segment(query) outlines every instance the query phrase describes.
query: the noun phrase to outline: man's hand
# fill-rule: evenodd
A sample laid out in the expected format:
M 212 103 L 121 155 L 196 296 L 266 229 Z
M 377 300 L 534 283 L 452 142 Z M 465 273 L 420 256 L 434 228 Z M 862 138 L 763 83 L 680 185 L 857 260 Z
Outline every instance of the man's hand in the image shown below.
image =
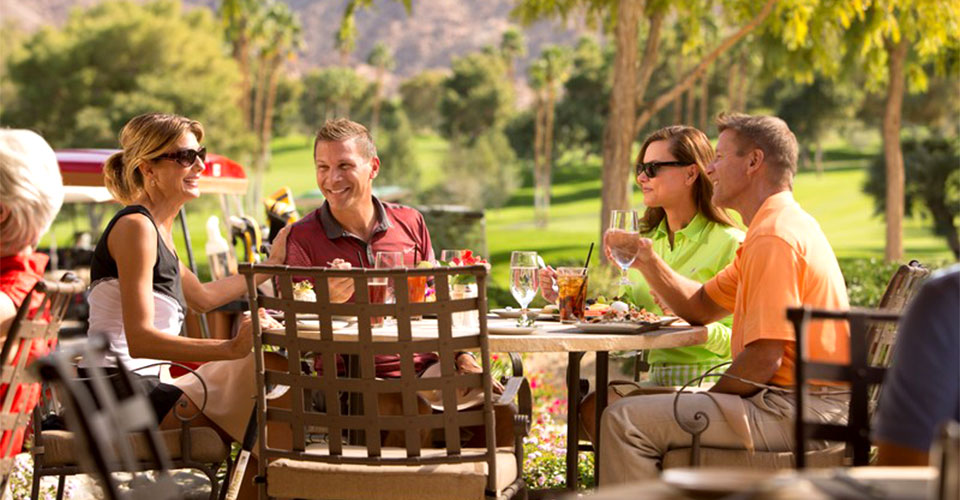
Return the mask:
M 333 303 L 343 303 L 350 299 L 354 294 L 354 280 L 351 278 L 329 278 L 328 283 L 330 295 L 330 301 Z
M 482 373 L 482 368 L 472 354 L 464 352 L 459 355 L 456 360 L 457 368 L 457 373 L 461 374 Z M 502 394 L 504 390 L 503 385 L 495 379 L 493 379 L 493 392 L 496 394 Z M 457 389 L 462 391 L 464 389 Z
M 556 303 L 558 296 L 558 290 L 555 288 L 556 284 L 557 272 L 551 267 L 547 267 L 539 270 L 539 281 L 540 293 L 547 302 Z

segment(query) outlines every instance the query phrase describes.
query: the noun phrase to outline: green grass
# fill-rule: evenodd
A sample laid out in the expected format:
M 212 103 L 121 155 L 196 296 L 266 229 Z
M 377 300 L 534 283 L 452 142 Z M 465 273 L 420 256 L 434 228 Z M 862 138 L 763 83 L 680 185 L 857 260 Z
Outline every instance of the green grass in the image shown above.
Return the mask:
M 522 249 L 539 251 L 548 263 L 570 263 L 584 259 L 590 242 L 599 238 L 601 171 L 600 159 L 594 155 L 585 159 L 579 154 L 568 154 L 561 158 L 555 171 L 549 227 L 539 231 L 533 226 L 532 187 L 528 185 L 519 189 L 503 208 L 487 210 L 488 259 L 493 263 L 493 280 L 498 287 L 506 288 L 510 251 Z M 861 192 L 866 165 L 876 150 L 866 152 L 838 142 L 825 152 L 825 171 L 821 177 L 810 171 L 800 172 L 795 183 L 795 195 L 802 207 L 818 220 L 839 257 L 883 257 L 885 224 L 882 217 L 873 215 L 873 200 Z M 280 187 L 289 186 L 295 196 L 316 188 L 311 149 L 311 138 L 298 135 L 275 139 L 273 145 L 272 163 L 265 180 L 265 193 L 269 194 Z M 932 233 L 929 222 L 913 217 L 904 222 L 905 257 L 928 261 L 944 261 L 952 258 L 944 240 Z M 446 141 L 437 135 L 416 136 L 414 142 L 415 154 L 422 167 L 421 189 L 427 189 L 443 181 L 442 169 L 447 147 Z M 221 213 L 216 198 L 206 196 L 187 206 L 188 221 L 198 262 L 204 267 L 205 222 L 209 215 Z M 62 216 L 55 225 L 54 231 L 61 246 L 70 244 L 74 230 L 84 230 L 89 226 L 81 215 L 71 221 Z M 177 230 L 178 250 L 181 256 L 186 256 L 182 238 Z M 635 191 L 633 206 L 642 210 L 642 197 Z M 45 237 L 40 246 L 48 245 L 49 237 Z M 264 216 L 259 210 L 255 215 L 259 219 Z

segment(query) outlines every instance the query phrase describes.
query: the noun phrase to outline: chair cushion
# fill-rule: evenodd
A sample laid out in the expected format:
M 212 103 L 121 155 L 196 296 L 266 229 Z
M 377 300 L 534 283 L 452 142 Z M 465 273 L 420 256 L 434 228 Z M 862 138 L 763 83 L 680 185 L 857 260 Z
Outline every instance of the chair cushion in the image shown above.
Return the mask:
M 338 464 L 281 458 L 273 461 L 267 466 L 267 494 L 273 497 L 350 500 L 385 498 L 400 500 L 417 500 L 428 498 L 458 500 L 462 499 L 481 500 L 485 498 L 488 466 L 486 462 L 416 465 L 370 465 Z M 498 494 L 517 479 L 516 456 L 511 448 L 499 448 L 496 454 L 497 486 Z M 366 448 L 358 446 L 343 446 L 344 456 L 366 456 Z M 405 457 L 404 448 L 382 448 L 382 457 Z M 326 454 L 326 445 L 312 445 L 306 453 Z M 444 450 L 422 449 L 422 457 L 442 454 Z M 463 453 L 482 453 L 484 449 L 464 448 Z
M 751 452 L 741 449 L 704 448 L 700 448 L 700 465 L 706 466 L 744 467 L 766 469 L 788 469 L 794 467 L 794 457 L 792 452 L 767 452 L 763 451 Z M 844 445 L 838 445 L 819 450 L 806 452 L 808 468 L 844 466 L 845 449 Z M 690 458 L 691 448 L 680 448 L 671 450 L 664 456 L 662 464 L 663 469 L 679 467 L 690 467 Z
M 75 447 L 75 440 L 73 432 L 49 430 L 41 433 L 44 449 L 43 462 L 44 466 L 59 466 L 74 465 L 78 463 Z M 209 427 L 190 428 L 191 446 L 191 459 L 196 462 L 209 463 L 217 463 L 225 460 L 229 450 L 215 430 Z M 181 441 L 181 429 L 160 431 L 161 438 L 172 460 L 176 461 L 182 459 Z M 151 459 L 150 449 L 146 437 L 139 433 L 130 437 L 131 442 L 137 459 L 146 461 Z

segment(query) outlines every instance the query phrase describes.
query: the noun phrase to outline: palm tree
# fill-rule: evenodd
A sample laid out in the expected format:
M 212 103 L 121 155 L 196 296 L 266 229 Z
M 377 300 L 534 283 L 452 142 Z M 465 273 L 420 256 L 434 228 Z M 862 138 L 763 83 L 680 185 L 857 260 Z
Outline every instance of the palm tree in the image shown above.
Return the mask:
M 384 85 L 384 78 L 385 72 L 393 69 L 395 65 L 395 59 L 392 51 L 387 45 L 382 42 L 378 42 L 373 48 L 367 58 L 367 63 L 376 68 L 376 78 L 371 123 L 371 131 L 375 131 L 378 126 L 382 101 L 382 93 Z
M 572 57 L 569 49 L 552 45 L 544 48 L 540 56 L 530 67 L 531 86 L 536 90 L 536 108 L 534 157 L 535 171 L 534 175 L 535 191 L 535 222 L 538 227 L 546 227 L 548 222 L 552 169 L 552 160 L 555 105 L 559 88 L 569 77 L 572 65 Z
M 257 45 L 257 81 L 254 98 L 253 129 L 257 139 L 257 153 L 254 163 L 254 181 L 251 187 L 250 209 L 262 196 L 262 180 L 270 159 L 270 143 L 272 138 L 273 120 L 277 86 L 284 61 L 293 58 L 302 45 L 301 25 L 297 16 L 285 3 L 272 0 L 264 4 L 263 15 L 259 17 L 252 32 L 256 35 Z
M 504 60 L 507 70 L 508 79 L 512 85 L 515 79 L 515 64 L 516 60 L 523 57 L 526 53 L 526 43 L 523 33 L 512 27 L 506 30 L 502 35 L 500 46 L 500 52 Z
M 240 69 L 241 77 L 240 107 L 244 121 L 248 129 L 252 129 L 252 106 L 251 99 L 252 89 L 250 61 L 251 30 L 255 20 L 260 14 L 262 4 L 255 0 L 223 0 L 220 9 L 220 17 L 225 33 L 226 38 L 231 45 L 233 58 L 237 61 Z

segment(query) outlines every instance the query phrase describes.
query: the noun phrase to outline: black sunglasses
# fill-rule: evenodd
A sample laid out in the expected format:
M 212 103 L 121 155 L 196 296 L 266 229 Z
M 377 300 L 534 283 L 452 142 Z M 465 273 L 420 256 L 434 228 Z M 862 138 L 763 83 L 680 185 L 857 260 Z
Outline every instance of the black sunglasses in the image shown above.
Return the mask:
M 638 162 L 636 165 L 636 176 L 638 176 L 642 173 L 646 173 L 648 178 L 652 178 L 656 177 L 658 169 L 662 167 L 669 167 L 686 166 L 691 164 L 690 162 L 676 161 L 661 161 L 663 162 L 654 161 L 645 163 Z
M 201 147 L 197 150 L 189 149 L 184 149 L 171 153 L 167 153 L 159 155 L 155 158 L 162 159 L 169 159 L 174 161 L 185 168 L 189 168 L 195 163 L 198 157 L 203 162 L 205 162 L 207 151 L 205 147 Z

